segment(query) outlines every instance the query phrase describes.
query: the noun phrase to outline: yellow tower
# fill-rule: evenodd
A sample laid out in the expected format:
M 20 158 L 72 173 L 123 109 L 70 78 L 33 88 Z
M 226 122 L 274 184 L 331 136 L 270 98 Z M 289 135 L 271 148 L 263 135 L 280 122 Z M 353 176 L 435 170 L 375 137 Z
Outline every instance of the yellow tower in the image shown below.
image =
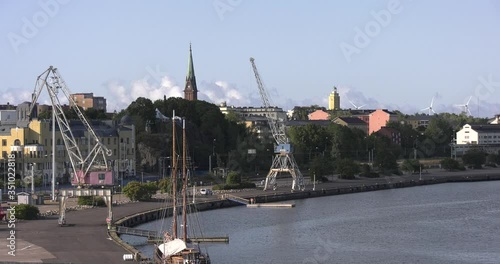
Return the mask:
M 328 109 L 331 110 L 339 110 L 340 108 L 340 97 L 338 91 L 337 93 L 337 89 L 334 85 L 334 88 L 332 92 L 330 93 L 329 98 L 329 105 Z

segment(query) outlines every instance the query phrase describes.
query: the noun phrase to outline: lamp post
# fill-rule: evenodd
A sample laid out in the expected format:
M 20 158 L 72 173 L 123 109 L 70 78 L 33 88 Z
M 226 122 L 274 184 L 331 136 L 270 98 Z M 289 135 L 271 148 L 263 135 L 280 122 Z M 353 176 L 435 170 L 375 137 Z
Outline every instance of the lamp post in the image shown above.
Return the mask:
M 316 180 L 315 179 L 315 171 L 313 174 L 313 191 L 315 191 Z
M 36 165 L 36 163 L 32 163 L 31 172 L 32 179 L 31 180 L 31 193 L 34 194 L 35 194 L 35 178 L 34 169 Z
M 209 173 L 212 173 L 212 156 L 215 156 L 215 144 L 216 140 L 214 137 L 212 144 L 212 152 L 210 156 L 209 157 Z

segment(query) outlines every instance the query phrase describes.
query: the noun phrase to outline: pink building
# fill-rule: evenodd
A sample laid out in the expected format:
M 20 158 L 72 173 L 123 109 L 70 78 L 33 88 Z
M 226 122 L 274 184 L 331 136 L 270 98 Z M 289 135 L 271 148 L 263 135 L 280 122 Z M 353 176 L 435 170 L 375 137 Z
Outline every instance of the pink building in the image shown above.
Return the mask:
M 397 115 L 387 110 L 382 109 L 378 109 L 369 114 L 369 134 L 379 131 L 382 127 L 386 126 L 387 122 L 393 121 L 397 121 Z
M 322 110 L 316 110 L 308 115 L 308 119 L 311 120 L 329 120 L 330 116 L 330 114 Z

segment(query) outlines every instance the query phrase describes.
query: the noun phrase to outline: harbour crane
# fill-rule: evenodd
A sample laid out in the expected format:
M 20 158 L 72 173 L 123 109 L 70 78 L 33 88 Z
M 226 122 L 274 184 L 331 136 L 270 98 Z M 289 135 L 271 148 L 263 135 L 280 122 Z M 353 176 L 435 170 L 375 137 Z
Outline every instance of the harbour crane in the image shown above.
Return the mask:
M 271 132 L 276 143 L 275 154 L 271 167 L 266 177 L 264 189 L 266 191 L 271 184 L 275 191 L 277 187 L 276 178 L 277 174 L 281 172 L 288 172 L 292 177 L 292 191 L 297 190 L 305 190 L 303 176 L 299 169 L 292 153 L 293 149 L 285 132 L 285 125 L 284 120 L 278 117 L 274 118 L 269 115 L 266 115 Z M 250 60 L 255 76 L 260 95 L 264 106 L 267 110 L 271 108 L 270 97 L 267 92 L 259 74 L 253 57 Z
M 97 172 L 90 176 L 89 174 L 92 168 L 96 167 L 96 157 L 102 156 L 103 165 L 97 170 L 102 183 L 112 183 L 112 173 L 108 168 L 108 163 L 106 157 L 112 155 L 112 151 L 106 147 L 96 134 L 94 130 L 81 111 L 72 97 L 69 89 L 56 67 L 51 66 L 39 75 L 36 81 L 34 91 L 32 95 L 32 102 L 30 107 L 29 114 L 31 116 L 37 101 L 43 89 L 46 88 L 50 97 L 53 113 L 60 129 L 62 139 L 67 151 L 73 174 L 72 185 L 90 185 L 93 183 L 97 184 L 99 181 L 95 182 L 92 180 L 93 176 L 97 176 Z M 94 143 L 90 149 L 86 156 L 82 155 L 67 118 L 64 113 L 62 105 L 57 94 L 60 89 L 68 101 L 70 106 L 76 114 L 89 134 Z M 105 175 L 105 179 L 101 179 L 103 174 Z

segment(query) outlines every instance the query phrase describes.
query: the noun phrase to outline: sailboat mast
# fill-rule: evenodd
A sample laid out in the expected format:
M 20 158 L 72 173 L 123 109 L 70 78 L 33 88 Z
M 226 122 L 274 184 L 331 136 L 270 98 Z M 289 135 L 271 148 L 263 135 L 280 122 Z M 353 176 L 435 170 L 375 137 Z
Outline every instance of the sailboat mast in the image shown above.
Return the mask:
M 172 123 L 172 163 L 173 161 L 172 168 L 172 176 L 171 174 L 172 180 L 171 178 L 173 193 L 172 192 L 173 202 L 173 208 L 172 219 L 173 217 L 172 226 L 173 238 L 177 238 L 177 196 L 176 198 L 177 192 L 177 163 L 176 144 L 175 121 L 176 117 L 175 114 L 175 110 L 173 110 Z
M 187 194 L 186 190 L 187 186 L 186 163 L 187 161 L 186 156 L 187 158 L 186 151 L 186 136 L 185 123 L 185 119 L 183 119 L 183 166 L 182 171 L 183 183 L 182 187 L 183 205 L 182 213 L 183 233 L 183 239 L 186 243 L 187 241 Z

